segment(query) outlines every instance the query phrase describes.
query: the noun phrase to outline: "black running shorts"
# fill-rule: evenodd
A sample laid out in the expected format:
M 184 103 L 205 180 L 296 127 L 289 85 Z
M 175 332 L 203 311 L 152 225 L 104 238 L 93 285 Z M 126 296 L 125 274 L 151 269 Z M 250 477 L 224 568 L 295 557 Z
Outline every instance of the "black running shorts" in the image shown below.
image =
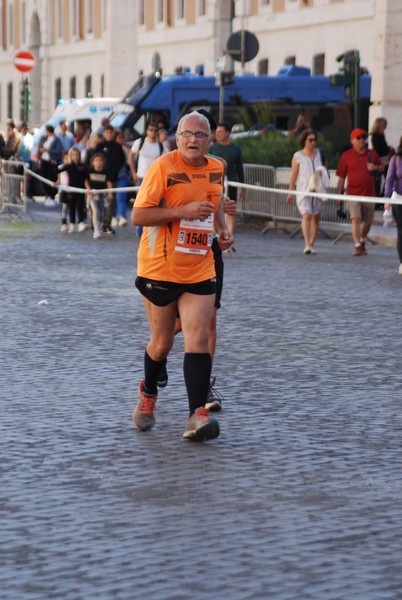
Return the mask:
M 211 295 L 216 294 L 217 286 L 216 277 L 196 283 L 186 284 L 162 281 L 157 281 L 141 277 L 137 277 L 135 281 L 135 285 L 142 295 L 148 299 L 152 303 L 158 306 L 166 306 L 177 299 L 184 293 L 189 293 L 197 295 Z

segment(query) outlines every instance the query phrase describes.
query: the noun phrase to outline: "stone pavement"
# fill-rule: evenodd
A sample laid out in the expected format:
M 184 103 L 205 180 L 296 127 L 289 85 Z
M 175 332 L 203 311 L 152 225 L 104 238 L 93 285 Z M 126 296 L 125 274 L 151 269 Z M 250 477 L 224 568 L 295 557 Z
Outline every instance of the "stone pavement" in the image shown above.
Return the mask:
M 225 259 L 225 285 L 215 368 L 218 385 L 226 396 L 219 439 L 200 445 L 181 440 L 187 409 L 182 374 L 182 340 L 179 336 L 169 359 L 169 386 L 160 394 L 155 430 L 143 434 L 132 429 L 131 416 L 148 332 L 139 295 L 133 286 L 137 241 L 132 226 L 96 243 L 89 234 L 60 235 L 56 212 L 37 212 L 35 222 L 0 223 L 1 330 L 0 359 L 2 377 L 0 491 L 0 600 L 221 600 L 380 600 L 401 598 L 402 471 L 401 314 L 402 278 L 398 275 L 395 249 L 370 245 L 368 257 L 351 257 L 351 243 L 319 240 L 317 256 L 303 257 L 301 240 L 240 229 L 236 241 L 237 253 Z

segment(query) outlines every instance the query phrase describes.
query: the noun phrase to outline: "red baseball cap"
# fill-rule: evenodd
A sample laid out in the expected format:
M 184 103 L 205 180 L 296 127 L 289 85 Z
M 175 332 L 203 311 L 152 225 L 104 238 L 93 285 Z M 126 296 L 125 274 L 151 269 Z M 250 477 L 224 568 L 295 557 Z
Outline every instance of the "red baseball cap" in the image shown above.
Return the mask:
M 360 128 L 356 128 L 354 129 L 353 129 L 350 135 L 350 139 L 351 141 L 355 138 L 362 136 L 367 138 L 367 132 L 364 130 Z

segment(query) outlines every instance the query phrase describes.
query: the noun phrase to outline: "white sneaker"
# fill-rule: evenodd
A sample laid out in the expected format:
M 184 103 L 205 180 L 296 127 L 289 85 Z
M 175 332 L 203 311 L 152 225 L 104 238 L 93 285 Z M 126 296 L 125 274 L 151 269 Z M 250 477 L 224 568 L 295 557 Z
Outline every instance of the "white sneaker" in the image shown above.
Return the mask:
M 312 251 L 311 247 L 307 246 L 306 246 L 303 251 L 304 254 L 311 254 L 312 252 Z
M 70 224 L 68 229 L 68 233 L 70 233 L 70 234 L 75 232 L 75 224 L 71 223 Z
M 119 227 L 125 227 L 127 224 L 127 219 L 123 217 L 120 217 L 118 223 Z
M 114 230 L 115 229 L 119 226 L 119 224 L 116 217 L 113 217 L 111 221 L 111 226 Z
M 89 228 L 88 224 L 87 224 L 84 222 L 80 222 L 78 226 L 78 232 L 81 233 L 85 231 Z
M 47 207 L 55 207 L 57 203 L 51 198 L 47 198 L 44 203 L 44 206 Z
M 62 224 L 60 230 L 63 233 L 67 233 L 68 231 L 68 225 L 66 224 Z
M 93 239 L 99 239 L 103 236 L 102 235 L 100 230 L 96 228 L 94 231 L 93 235 Z
M 402 262 L 399 266 L 399 274 L 402 275 Z

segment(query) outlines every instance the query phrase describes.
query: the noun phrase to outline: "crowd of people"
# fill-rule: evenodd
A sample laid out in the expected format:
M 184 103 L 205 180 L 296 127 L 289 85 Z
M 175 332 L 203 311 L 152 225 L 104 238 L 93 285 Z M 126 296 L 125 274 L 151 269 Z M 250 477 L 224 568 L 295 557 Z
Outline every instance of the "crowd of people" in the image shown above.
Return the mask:
M 145 172 L 154 159 L 169 150 L 169 143 L 163 123 L 148 123 L 145 136 L 138 139 L 131 149 L 126 145 L 123 131 L 114 128 L 107 119 L 103 120 L 101 128 L 91 134 L 88 130 L 74 134 L 66 121 L 61 121 L 56 129 L 50 124 L 45 125 L 44 133 L 36 143 L 27 123 L 21 122 L 17 127 L 12 119 L 8 119 L 6 134 L 0 133 L 0 159 L 23 161 L 32 172 L 40 176 L 41 193 L 45 195 L 45 206 L 56 206 L 56 195 L 61 203 L 61 233 L 83 232 L 92 226 L 94 239 L 98 239 L 104 234 L 114 234 L 117 229 L 127 225 L 127 209 L 130 192 L 127 188 L 140 185 Z M 32 200 L 38 185 L 35 175 L 28 175 L 26 195 Z M 139 164 L 137 174 L 135 165 Z M 108 189 L 118 190 L 110 193 Z

